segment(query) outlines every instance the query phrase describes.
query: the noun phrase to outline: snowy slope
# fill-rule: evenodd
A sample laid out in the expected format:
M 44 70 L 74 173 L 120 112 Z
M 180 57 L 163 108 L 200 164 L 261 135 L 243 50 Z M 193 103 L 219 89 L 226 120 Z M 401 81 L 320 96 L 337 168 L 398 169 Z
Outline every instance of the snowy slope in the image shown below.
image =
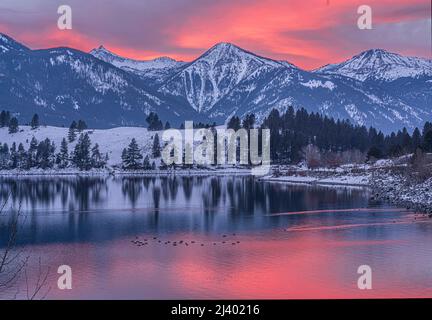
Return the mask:
M 216 103 L 233 89 L 243 80 L 258 72 L 263 69 L 272 69 L 295 68 L 291 65 L 257 56 L 238 47 L 229 43 L 218 43 L 190 64 L 185 66 L 179 73 L 174 76 L 161 86 L 160 91 L 169 94 L 186 99 L 192 108 L 200 113 L 208 112 Z
M 107 127 L 131 125 L 146 125 L 145 117 L 151 111 L 157 112 L 161 118 L 172 123 L 180 123 L 184 117 L 193 117 L 190 111 L 174 99 L 161 94 L 147 88 L 146 82 L 137 76 L 98 59 L 91 55 L 78 50 L 67 48 L 58 48 L 42 50 L 31 50 L 5 36 L 0 37 L 0 44 L 4 49 L 0 53 L 0 109 L 9 110 L 18 116 L 20 122 L 24 123 L 29 121 L 34 113 L 38 113 L 45 123 L 56 125 L 69 125 L 72 119 L 85 119 L 88 125 L 92 127 Z
M 154 81 L 154 84 L 159 84 L 166 80 L 170 76 L 177 72 L 180 68 L 186 64 L 185 62 L 175 60 L 168 57 L 160 57 L 153 60 L 135 60 L 122 57 L 108 50 L 101 45 L 99 48 L 91 50 L 90 54 L 99 59 L 122 69 L 136 74 L 145 79 Z
M 152 138 L 156 132 L 149 132 L 147 129 L 139 127 L 116 127 L 118 128 L 106 129 L 83 130 L 89 134 L 92 144 L 98 143 L 102 154 L 108 153 L 109 157 L 108 165 L 112 165 L 121 164 L 121 155 L 123 148 L 127 147 L 133 137 L 136 139 L 138 144 L 142 150 L 144 154 L 150 154 L 152 147 Z M 67 138 L 68 132 L 68 128 L 48 126 L 42 126 L 37 129 L 33 130 L 28 126 L 20 126 L 20 131 L 10 135 L 7 128 L 0 128 L 0 143 L 7 143 L 10 147 L 14 141 L 17 145 L 22 142 L 27 151 L 33 135 L 38 141 L 48 138 L 54 142 L 56 146 L 56 152 L 58 152 L 63 138 Z M 70 153 L 73 149 L 77 140 L 67 145 Z
M 373 49 L 363 52 L 340 64 L 330 64 L 315 70 L 316 73 L 331 74 L 335 74 L 350 77 L 361 81 L 370 80 L 393 81 L 400 78 L 409 77 L 432 76 L 432 60 L 413 57 L 407 57 L 380 49 Z

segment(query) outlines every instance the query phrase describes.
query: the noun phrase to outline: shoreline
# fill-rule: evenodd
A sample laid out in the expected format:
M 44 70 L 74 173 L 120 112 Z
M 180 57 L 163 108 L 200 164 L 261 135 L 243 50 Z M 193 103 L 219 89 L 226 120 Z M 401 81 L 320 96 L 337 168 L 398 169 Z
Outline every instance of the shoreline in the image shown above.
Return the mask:
M 289 178 L 287 177 L 266 177 L 258 179 L 259 181 L 277 183 L 299 184 L 300 185 L 308 185 L 315 186 L 313 185 L 326 186 L 331 186 L 352 187 L 358 187 L 369 188 L 371 187 L 370 183 L 359 183 L 336 181 L 328 181 L 316 179 L 310 178 L 312 179 L 292 179 L 298 177 L 293 176 Z
M 414 210 L 432 218 L 432 178 L 424 182 L 411 182 L 404 176 L 389 172 L 383 168 L 370 168 L 365 167 L 354 173 L 349 168 L 332 171 L 328 170 L 310 170 L 300 169 L 295 172 L 289 172 L 276 176 L 272 174 L 264 176 L 253 176 L 250 169 L 237 168 L 221 169 L 194 169 L 134 171 L 126 171 L 110 168 L 85 171 L 67 169 L 57 170 L 34 170 L 28 171 L 14 170 L 10 171 L 4 170 L 0 171 L 0 178 L 21 178 L 42 177 L 46 178 L 65 177 L 182 177 L 237 176 L 246 176 L 255 177 L 257 181 L 263 182 L 313 186 L 367 188 L 371 190 L 371 201 L 385 201 L 396 206 Z

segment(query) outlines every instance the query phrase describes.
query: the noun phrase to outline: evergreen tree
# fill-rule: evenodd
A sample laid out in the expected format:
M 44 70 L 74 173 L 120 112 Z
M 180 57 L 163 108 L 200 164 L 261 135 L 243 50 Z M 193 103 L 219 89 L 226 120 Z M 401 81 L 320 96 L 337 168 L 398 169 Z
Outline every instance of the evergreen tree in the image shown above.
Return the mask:
M 148 130 L 151 131 L 158 131 L 163 129 L 163 125 L 157 114 L 153 112 L 149 112 L 151 113 L 147 116 L 146 121 L 148 124 Z
M 0 114 L 0 127 L 4 127 L 9 126 L 10 118 L 10 113 L 9 111 L 5 111 L 3 110 Z
M 146 170 L 150 170 L 151 168 L 150 159 L 148 155 L 146 155 L 143 162 L 143 169 Z
M 412 135 L 412 139 L 411 146 L 412 144 L 411 152 L 414 152 L 420 147 L 422 140 L 421 134 L 419 129 L 417 128 L 416 127 Z
M 46 138 L 46 139 L 40 142 L 39 143 L 37 148 L 36 157 L 36 163 L 38 168 L 45 169 L 52 168 L 54 164 L 55 160 L 55 146 L 53 142 L 51 142 L 49 138 Z
M 141 168 L 141 161 L 143 157 L 141 153 L 140 149 L 135 139 L 136 138 L 133 138 L 130 143 L 124 155 L 122 155 L 123 167 L 126 169 L 137 169 Z
M 30 125 L 32 130 L 37 129 L 39 126 L 39 118 L 38 114 L 34 114 L 31 120 L 31 121 Z
M 159 138 L 158 134 L 155 134 L 153 141 L 152 152 L 152 157 L 155 158 L 159 158 L 161 155 L 161 150 L 160 145 Z
M 171 129 L 171 126 L 169 122 L 167 121 L 166 121 L 164 129 L 166 130 Z
M 369 161 L 373 160 L 380 159 L 383 157 L 383 154 L 381 149 L 375 146 L 374 146 L 370 148 L 367 154 L 367 160 Z
M 83 134 L 81 134 L 76 145 L 75 146 L 72 156 L 72 160 L 73 164 L 79 168 L 81 170 L 88 170 L 90 169 L 92 164 L 90 154 L 91 141 L 87 133 Z
M 85 121 L 81 120 L 79 120 L 77 124 L 77 129 L 80 133 L 81 132 L 86 129 L 87 129 L 87 123 L 86 125 Z
M 255 128 L 254 127 L 256 119 L 254 114 L 247 114 L 243 120 L 242 125 L 243 128 L 247 130 Z
M 426 122 L 424 125 L 422 135 L 423 133 L 423 139 L 429 131 L 432 131 L 432 122 Z
M 74 140 L 75 142 L 76 136 L 75 129 L 71 128 L 69 128 L 68 135 L 68 140 L 71 144 Z
M 92 166 L 95 168 L 100 168 L 104 167 L 106 163 L 99 150 L 99 145 L 96 143 L 92 149 L 91 152 L 91 156 Z
M 37 153 L 38 143 L 37 139 L 33 136 L 27 153 L 27 167 L 30 168 L 31 168 L 37 165 L 36 160 Z
M 18 132 L 19 127 L 18 126 L 18 121 L 16 117 L 14 117 L 10 119 L 8 129 L 9 127 L 9 133 L 14 133 Z
M 9 168 L 13 169 L 17 168 L 18 162 L 18 155 L 17 151 L 16 144 L 17 143 L 13 142 L 11 147 L 10 150 L 10 159 Z
M 125 147 L 122 151 L 121 157 L 123 165 L 127 160 L 128 156 L 127 150 Z
M 75 120 L 74 119 L 71 123 L 70 127 L 68 128 L 76 130 L 77 128 L 77 124 Z
M 240 129 L 241 127 L 241 122 L 239 117 L 235 116 L 233 116 L 228 122 L 227 127 L 228 129 L 232 129 L 236 131 Z
M 432 152 L 432 130 L 429 130 L 425 135 L 423 140 L 423 149 L 427 152 Z
M 22 169 L 28 169 L 27 164 L 27 154 L 24 147 L 22 143 L 20 143 L 18 147 L 17 154 L 17 168 Z
M 1 146 L 0 147 L 0 168 L 3 169 L 7 169 L 9 164 L 10 157 L 9 148 L 6 142 Z
M 65 138 L 63 138 L 60 145 L 60 150 L 57 156 L 57 161 L 56 161 L 59 167 L 60 168 L 64 169 L 65 168 L 69 165 L 69 159 L 68 144 Z

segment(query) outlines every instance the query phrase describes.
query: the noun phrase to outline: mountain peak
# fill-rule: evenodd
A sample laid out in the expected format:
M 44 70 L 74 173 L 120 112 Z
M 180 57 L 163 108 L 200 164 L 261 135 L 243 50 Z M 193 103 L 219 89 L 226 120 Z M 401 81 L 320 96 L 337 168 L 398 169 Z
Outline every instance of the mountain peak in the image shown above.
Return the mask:
M 97 46 L 99 47 L 93 49 L 89 52 L 90 54 L 95 55 L 108 54 L 113 56 L 117 56 L 117 55 L 107 49 L 102 45 Z
M 209 55 L 213 56 L 217 55 L 218 56 L 229 55 L 243 53 L 247 53 L 247 51 L 231 43 L 225 42 L 220 42 L 214 45 L 203 54 L 202 57 L 205 56 Z
M 336 74 L 353 78 L 362 81 L 369 80 L 392 81 L 404 77 L 416 77 L 424 75 L 432 75 L 432 61 L 427 59 L 415 57 L 409 57 L 387 51 L 383 49 L 370 49 L 360 53 L 341 63 L 337 64 L 329 64 L 314 71 L 318 73 L 331 74 Z

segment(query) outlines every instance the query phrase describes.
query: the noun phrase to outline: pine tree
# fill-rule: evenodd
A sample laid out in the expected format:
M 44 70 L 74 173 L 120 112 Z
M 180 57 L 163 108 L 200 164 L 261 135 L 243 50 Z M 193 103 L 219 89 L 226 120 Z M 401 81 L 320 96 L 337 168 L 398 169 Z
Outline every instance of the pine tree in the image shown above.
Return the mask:
M 10 157 L 9 148 L 6 142 L 1 146 L 0 147 L 0 168 L 3 169 L 7 169 L 9 164 Z
M 159 158 L 161 156 L 161 152 L 159 138 L 158 134 L 155 134 L 153 141 L 152 154 L 153 158 Z
M 68 135 L 68 140 L 71 144 L 74 140 L 75 142 L 76 136 L 75 129 L 71 128 L 69 128 Z
M 17 167 L 20 169 L 28 169 L 27 164 L 27 154 L 24 147 L 22 143 L 20 143 L 18 147 L 17 156 Z
M 60 150 L 57 156 L 57 163 L 60 169 L 61 168 L 65 168 L 69 165 L 69 161 L 68 144 L 65 138 L 63 138 L 61 142 L 60 149 Z
M 146 121 L 148 124 L 148 130 L 151 131 L 158 131 L 163 129 L 163 125 L 157 114 L 153 112 L 149 112 L 151 113 L 147 116 Z
M 105 164 L 106 163 L 101 154 L 99 150 L 99 145 L 96 143 L 92 149 L 91 152 L 91 156 L 92 166 L 95 168 L 102 168 Z
M 143 162 L 143 169 L 146 170 L 150 170 L 151 168 L 150 159 L 148 155 L 146 155 Z
M 370 148 L 367 154 L 367 159 L 368 161 L 373 160 L 381 159 L 383 157 L 383 153 L 381 149 L 376 146 L 374 146 Z
M 418 149 L 421 144 L 421 134 L 419 129 L 417 128 L 416 127 L 412 135 L 412 141 L 411 143 L 412 147 L 411 151 L 414 152 Z
M 18 162 L 18 155 L 17 151 L 16 144 L 17 143 L 13 142 L 11 147 L 10 150 L 10 159 L 9 168 L 13 169 L 17 168 Z
M 77 128 L 77 124 L 75 120 L 74 119 L 71 123 L 70 127 L 68 128 L 76 130 Z
M 432 130 L 429 130 L 425 135 L 423 140 L 423 149 L 427 152 L 432 152 Z
M 16 117 L 12 117 L 14 118 L 11 118 L 9 124 L 8 129 L 9 127 L 9 132 L 10 134 L 18 132 L 19 127 L 18 126 L 18 121 Z
M 31 121 L 30 125 L 32 130 L 37 129 L 39 126 L 39 118 L 38 114 L 34 114 L 31 120 Z
M 89 137 L 87 133 L 83 134 L 81 134 L 76 145 L 75 146 L 72 156 L 72 160 L 73 164 L 79 168 L 81 170 L 89 170 L 91 167 L 91 161 L 90 152 L 91 142 Z
M 77 130 L 80 132 L 86 129 L 87 129 L 87 123 L 86 125 L 85 121 L 81 120 L 79 120 L 77 124 Z
M 55 160 L 55 146 L 53 142 L 51 142 L 49 138 L 46 138 L 46 139 L 42 141 L 38 144 L 36 156 L 36 163 L 38 168 L 45 169 L 52 168 L 54 164 Z
M 141 161 L 143 157 L 140 150 L 135 138 L 133 138 L 130 143 L 128 147 L 124 156 L 124 159 L 122 156 L 123 163 L 123 167 L 127 169 L 139 169 L 141 166 Z
M 228 122 L 227 127 L 228 129 L 232 129 L 236 131 L 240 129 L 241 127 L 241 123 L 239 117 L 235 116 L 233 116 Z
M 123 165 L 127 160 L 128 156 L 127 150 L 125 147 L 122 151 L 121 157 Z
M 10 113 L 9 111 L 5 111 L 3 110 L 0 114 L 0 127 L 4 127 L 9 126 L 10 118 Z
M 38 143 L 37 139 L 33 136 L 31 141 L 30 144 L 27 155 L 27 167 L 30 168 L 36 166 L 36 159 Z
M 166 121 L 164 129 L 166 130 L 171 129 L 171 126 L 169 122 L 167 121 Z
M 254 127 L 256 119 L 254 114 L 247 114 L 244 119 L 242 123 L 242 127 L 247 130 L 255 128 Z

